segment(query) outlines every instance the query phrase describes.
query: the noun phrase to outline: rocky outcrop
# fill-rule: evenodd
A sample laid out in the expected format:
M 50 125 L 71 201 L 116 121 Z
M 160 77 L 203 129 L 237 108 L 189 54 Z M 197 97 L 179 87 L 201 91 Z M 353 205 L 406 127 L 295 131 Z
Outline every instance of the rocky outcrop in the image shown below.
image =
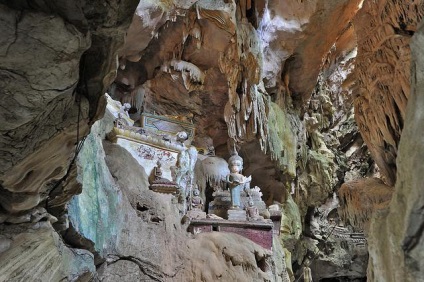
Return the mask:
M 115 56 L 119 43 L 123 41 L 125 32 L 136 5 L 135 1 L 111 1 L 105 4 L 87 1 L 40 1 L 36 3 L 25 1 L 0 1 L 0 46 L 0 93 L 2 97 L 0 104 L 0 115 L 3 121 L 0 126 L 0 205 L 1 263 L 0 280 L 9 281 L 81 280 L 88 281 L 96 275 L 92 253 L 65 245 L 56 230 L 63 230 L 69 227 L 66 214 L 62 210 L 72 196 L 80 192 L 82 187 L 76 182 L 76 168 L 72 163 L 92 122 L 100 115 L 104 108 L 99 100 L 116 68 Z M 48 213 L 54 213 L 59 219 L 58 223 L 56 218 Z M 41 206 L 48 208 L 47 213 Z
M 416 133 L 422 131 L 423 121 L 422 111 L 424 79 L 424 65 L 422 47 L 424 43 L 424 29 L 422 24 L 414 35 L 411 46 L 412 54 L 411 77 L 411 91 L 406 111 L 405 124 L 399 146 L 399 154 L 397 159 L 398 175 L 393 198 L 388 209 L 375 215 L 371 223 L 369 238 L 370 261 L 368 269 L 368 278 L 373 281 L 422 281 L 422 274 L 424 270 L 423 257 L 423 223 L 422 208 L 423 204 L 422 181 L 423 166 L 422 161 L 424 149 L 422 140 Z
M 82 279 L 78 281 L 90 281 L 95 275 L 95 271 L 93 254 L 86 250 L 69 248 L 62 240 L 47 220 L 34 223 L 25 223 L 9 225 L 0 224 L 0 267 L 1 265 L 0 279 L 3 281 L 72 281 Z
M 4 122 L 0 128 L 1 134 L 0 140 L 2 155 L 0 168 L 1 192 L 0 203 L 3 208 L 13 213 L 30 209 L 45 201 L 53 189 L 57 199 L 60 194 L 66 194 L 60 202 L 65 202 L 79 190 L 65 192 L 61 180 L 68 174 L 72 174 L 69 167 L 76 153 L 78 143 L 88 132 L 89 122 L 95 120 L 103 112 L 104 105 L 99 100 L 114 74 L 116 68 L 115 55 L 129 22 L 128 17 L 132 15 L 136 5 L 135 1 L 124 1 L 119 7 L 117 2 L 110 2 L 106 5 L 95 3 L 60 1 L 54 3 L 40 1 L 33 5 L 23 1 L 1 3 L 1 25 L 2 43 L 0 66 L 2 96 L 0 114 Z
M 90 36 L 81 32 L 74 26 L 67 24 L 63 18 L 36 11 L 11 9 L 1 5 L 2 18 L 2 34 L 9 34 L 4 39 L 2 58 L 0 62 L 2 87 L 2 100 L 1 114 L 4 121 L 1 127 L 2 135 L 1 139 L 3 155 L 1 166 L 2 195 L 1 200 L 2 206 L 10 212 L 17 212 L 33 208 L 46 198 L 40 195 L 45 194 L 52 188 L 53 183 L 63 177 L 72 158 L 72 154 L 75 148 L 77 123 L 81 123 L 80 136 L 87 132 L 87 116 L 88 104 L 85 98 L 81 103 L 76 103 L 74 91 L 78 83 L 79 75 L 78 71 L 81 54 L 90 47 Z
M 369 221 L 374 213 L 383 210 L 388 207 L 393 193 L 393 188 L 386 185 L 378 178 L 364 178 L 344 183 L 338 191 L 338 195 L 340 200 L 340 204 L 339 213 L 343 221 L 354 227 L 356 231 L 363 231 L 368 232 L 369 228 Z
M 424 14 L 424 6 L 422 1 L 417 1 L 412 3 L 380 0 L 378 1 L 364 1 L 363 7 L 355 19 L 355 27 L 358 38 L 358 51 L 356 73 L 359 84 L 354 94 L 355 118 L 362 136 L 369 149 L 374 160 L 380 169 L 383 179 L 389 186 L 393 186 L 396 180 L 396 160 L 399 142 L 406 115 L 406 107 L 410 91 L 410 75 L 411 59 L 409 43 L 418 23 Z
M 281 75 L 287 94 L 291 95 L 299 107 L 304 107 L 309 99 L 316 84 L 318 75 L 321 71 L 322 61 L 325 56 L 336 42 L 346 31 L 349 27 L 351 21 L 360 7 L 361 1 L 303 1 L 298 4 L 293 3 L 292 7 L 300 6 L 296 12 L 302 20 L 294 20 L 294 23 L 298 25 L 298 28 L 305 27 L 302 33 L 312 35 L 305 37 L 298 43 L 289 57 L 285 60 Z M 284 5 L 280 5 L 280 9 L 285 9 Z M 311 6 L 313 12 L 311 13 Z

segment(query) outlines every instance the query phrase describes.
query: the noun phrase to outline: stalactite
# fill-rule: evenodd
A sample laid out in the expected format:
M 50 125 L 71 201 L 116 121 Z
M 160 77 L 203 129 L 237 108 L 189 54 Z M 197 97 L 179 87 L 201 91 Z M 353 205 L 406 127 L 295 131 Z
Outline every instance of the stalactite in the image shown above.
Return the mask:
M 380 180 L 376 178 L 370 178 L 368 179 L 361 179 L 344 183 L 341 187 L 338 192 L 340 203 L 339 213 L 344 221 L 348 222 L 358 230 L 363 230 L 368 228 L 368 224 L 372 214 L 377 210 L 387 207 L 391 199 L 393 189 L 385 184 Z
M 208 19 L 220 28 L 232 34 L 236 33 L 235 32 L 235 26 L 233 16 L 231 12 L 233 8 L 231 8 L 232 4 L 231 3 L 227 4 L 226 3 L 226 7 L 221 7 L 219 10 L 218 7 L 213 7 L 213 6 L 206 8 L 199 6 L 201 5 L 196 5 L 197 19 Z
M 225 108 L 224 115 L 228 128 L 229 137 L 238 142 L 247 141 L 255 137 L 258 138 L 262 150 L 266 153 L 268 146 L 268 122 L 269 98 L 260 79 L 261 75 L 260 71 L 260 67 L 262 60 L 259 41 L 256 32 L 250 24 L 240 24 L 238 28 L 234 42 L 221 57 L 219 63 L 221 72 L 227 75 L 229 89 L 228 90 L 229 101 Z

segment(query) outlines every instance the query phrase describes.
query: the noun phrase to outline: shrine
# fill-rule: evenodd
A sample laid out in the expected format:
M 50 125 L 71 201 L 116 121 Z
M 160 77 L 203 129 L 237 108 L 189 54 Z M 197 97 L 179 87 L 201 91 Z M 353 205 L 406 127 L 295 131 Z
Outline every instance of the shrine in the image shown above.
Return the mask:
M 215 155 L 213 146 L 209 145 L 206 151 L 203 147 L 198 149 L 190 144 L 194 140 L 195 130 L 194 125 L 181 118 L 143 113 L 141 117 L 141 127 L 135 126 L 128 113 L 128 105 L 121 106 L 119 102 L 115 101 L 108 97 L 108 106 L 115 115 L 114 127 L 108 138 L 117 144 L 128 150 L 149 175 L 150 190 L 159 193 L 173 195 L 181 213 L 189 220 L 188 231 L 194 234 L 214 231 L 235 233 L 247 238 L 267 249 L 272 249 L 272 236 L 279 233 L 279 223 L 281 219 L 281 212 L 277 209 L 268 210 L 265 203 L 262 199 L 261 189 L 257 186 L 251 187 L 252 177 L 242 175 L 243 159 L 236 152 L 227 161 Z M 202 174 L 195 173 L 195 165 L 198 161 L 202 168 Z

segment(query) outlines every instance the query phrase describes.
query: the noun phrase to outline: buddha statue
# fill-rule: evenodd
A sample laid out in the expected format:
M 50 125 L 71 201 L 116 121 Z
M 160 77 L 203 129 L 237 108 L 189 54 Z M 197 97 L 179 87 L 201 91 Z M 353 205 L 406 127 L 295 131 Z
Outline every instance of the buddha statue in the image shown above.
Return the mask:
M 193 210 L 197 210 L 202 211 L 203 209 L 203 200 L 200 196 L 200 192 L 199 189 L 195 188 L 193 192 L 193 196 L 191 202 L 191 209 Z
M 171 193 L 173 194 L 177 192 L 178 185 L 174 182 L 165 178 L 162 177 L 162 165 L 160 161 L 158 159 L 157 164 L 157 165 L 153 170 L 153 178 L 151 179 L 149 188 L 154 191 L 156 192 L 165 193 Z
M 259 211 L 257 207 L 254 205 L 254 201 L 251 199 L 249 199 L 248 206 L 247 208 L 246 206 L 246 211 L 248 220 L 251 221 L 261 220 L 265 219 L 263 217 L 259 215 Z

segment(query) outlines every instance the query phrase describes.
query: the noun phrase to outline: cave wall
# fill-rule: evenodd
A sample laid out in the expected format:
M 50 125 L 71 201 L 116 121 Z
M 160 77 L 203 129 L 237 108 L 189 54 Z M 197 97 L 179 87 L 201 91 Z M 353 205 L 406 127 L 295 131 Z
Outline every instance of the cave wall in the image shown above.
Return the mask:
M 135 1 L 113 2 L 106 4 L 96 3 L 58 1 L 54 3 L 40 1 L 36 3 L 28 3 L 24 1 L 2 1 L 1 7 L 2 11 L 2 57 L 0 61 L 2 77 L 2 92 L 1 111 L 3 122 L 1 126 L 2 155 L 0 176 L 1 182 L 1 194 L 0 201 L 3 208 L 12 213 L 28 210 L 43 202 L 54 189 L 56 198 L 65 193 L 61 180 L 68 172 L 69 166 L 74 156 L 77 143 L 88 133 L 89 123 L 96 119 L 105 110 L 100 98 L 116 72 L 116 55 L 119 44 L 123 42 L 124 35 L 136 5 Z
M 3 278 L 23 278 L 39 274 L 34 271 L 36 260 L 22 260 L 17 235 L 32 243 L 30 255 L 48 261 L 40 269 L 55 268 L 44 273 L 60 279 L 91 278 L 98 275 L 108 282 L 122 275 L 129 281 L 141 278 L 163 279 L 186 278 L 213 280 L 219 277 L 247 279 L 286 279 L 284 259 L 293 264 L 292 276 L 300 277 L 302 263 L 312 255 L 319 257 L 312 266 L 315 278 L 359 278 L 365 276 L 366 253 L 343 249 L 346 243 L 331 239 L 324 245 L 321 237 L 329 234 L 330 218 L 326 218 L 334 209 L 334 194 L 344 182 L 348 182 L 340 213 L 348 230 L 368 229 L 370 214 L 385 208 L 391 193 L 362 195 L 375 186 L 359 179 L 365 176 L 381 176 L 390 187 L 396 183 L 396 193 L 388 211 L 379 211 L 370 228 L 370 258 L 368 274 L 370 280 L 400 281 L 402 276 L 414 282 L 422 268 L 420 256 L 421 223 L 417 172 L 420 168 L 410 148 L 419 148 L 410 134 L 418 131 L 419 109 L 406 108 L 411 89 L 409 78 L 413 77 L 412 98 L 418 106 L 420 75 L 419 47 L 415 52 L 416 64 L 411 62 L 409 45 L 412 35 L 416 33 L 415 46 L 419 46 L 422 33 L 416 31 L 424 9 L 420 0 L 410 3 L 395 1 L 254 1 L 245 19 L 235 1 L 141 1 L 128 1 L 90 2 L 0 1 L 0 55 L 1 116 L 0 203 L 1 242 L 0 261 L 4 262 Z M 197 135 L 212 142 L 219 156 L 226 157 L 235 147 L 245 159 L 245 174 L 251 174 L 263 191 L 267 204 L 279 203 L 285 213 L 280 242 L 283 248 L 273 256 L 243 241 L 240 249 L 228 250 L 228 241 L 240 239 L 209 235 L 188 238 L 175 215 L 176 211 L 169 201 L 147 191 L 147 181 L 130 180 L 129 175 L 145 175 L 136 169 L 121 169 L 134 162 L 126 153 L 101 138 L 111 125 L 110 116 L 92 128 L 93 134 L 87 138 L 77 165 L 70 166 L 78 143 L 104 111 L 106 101 L 101 97 L 112 82 L 114 86 L 108 89 L 119 101 L 129 102 L 139 115 L 142 110 L 178 116 L 197 125 Z M 220 267 L 203 270 L 196 260 L 214 259 Z M 257 256 L 268 260 L 276 272 L 264 271 L 258 265 Z M 365 200 L 377 206 L 366 211 L 357 203 Z M 407 135 L 399 142 L 403 127 L 410 121 L 411 126 L 405 126 Z M 64 245 L 51 226 L 61 234 L 69 246 Z M 163 237 L 145 241 L 141 237 L 155 238 L 158 233 Z M 234 251 L 244 253 L 240 261 Z M 198 248 L 211 255 L 195 253 Z M 240 266 L 251 270 L 241 274 Z M 394 244 L 396 252 L 386 253 Z M 37 236 L 47 239 L 44 246 Z M 346 264 L 355 261 L 351 270 Z M 169 244 L 181 246 L 172 250 Z M 127 217 L 118 210 L 126 210 Z M 387 234 L 383 240 L 378 234 Z
M 422 1 L 416 1 L 411 3 L 402 1 L 364 1 L 363 7 L 355 18 L 354 22 L 356 32 L 358 36 L 358 52 L 356 73 L 359 84 L 354 93 L 355 113 L 355 118 L 362 136 L 379 168 L 384 181 L 391 187 L 396 183 L 396 160 L 398 147 L 406 113 L 406 107 L 410 91 L 410 70 L 411 62 L 410 41 L 424 13 L 424 6 Z
M 368 271 L 369 279 L 373 281 L 418 281 L 422 281 L 423 266 L 423 238 L 422 227 L 424 220 L 422 216 L 422 203 L 423 199 L 421 174 L 423 168 L 422 164 L 423 140 L 417 133 L 422 131 L 423 119 L 422 108 L 424 73 L 424 64 L 422 50 L 424 42 L 424 30 L 422 22 L 414 35 L 411 42 L 412 62 L 410 70 L 411 74 L 411 91 L 406 112 L 405 124 L 399 146 L 399 154 L 397 160 L 398 173 L 393 198 L 388 209 L 379 213 L 372 219 L 370 235 L 370 261 Z
M 95 276 L 94 258 L 91 252 L 66 245 L 57 232 L 68 227 L 63 209 L 72 196 L 81 191 L 81 186 L 76 181 L 76 166 L 70 166 L 76 153 L 77 145 L 89 131 L 89 126 L 105 109 L 99 101 L 110 78 L 115 74 L 117 49 L 122 42 L 136 5 L 135 1 L 112 1 L 107 3 L 76 1 L 12 1 L 0 1 L 0 17 L 1 51 L 0 62 L 1 90 L 0 113 L 2 120 L 0 127 L 0 168 L 0 207 L 1 245 L 0 259 L 2 263 L 1 281 L 44 281 L 49 279 L 73 281 L 77 279 L 88 281 Z

